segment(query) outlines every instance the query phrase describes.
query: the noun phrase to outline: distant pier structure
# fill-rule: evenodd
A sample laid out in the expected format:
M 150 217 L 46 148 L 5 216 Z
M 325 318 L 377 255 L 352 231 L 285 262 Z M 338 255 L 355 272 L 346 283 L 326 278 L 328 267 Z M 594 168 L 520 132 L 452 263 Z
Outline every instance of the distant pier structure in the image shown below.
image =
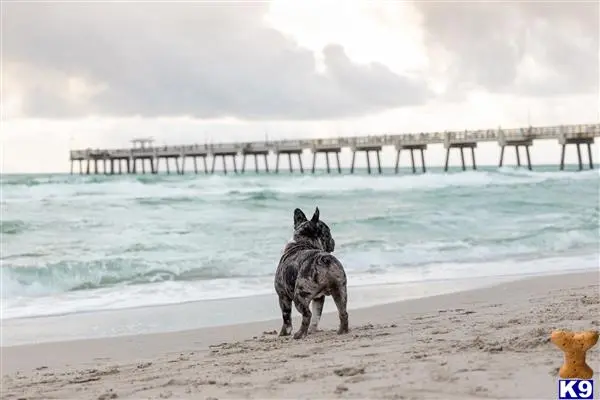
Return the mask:
M 276 155 L 275 173 L 279 173 L 281 155 L 287 158 L 289 172 L 306 173 L 302 160 L 305 150 L 312 152 L 312 164 L 311 173 L 315 172 L 317 157 L 325 157 L 327 173 L 332 173 L 332 155 L 336 172 L 342 173 L 339 154 L 346 147 L 352 151 L 350 173 L 354 173 L 357 154 L 365 154 L 368 174 L 373 172 L 371 155 L 375 156 L 377 172 L 382 174 L 381 152 L 385 146 L 395 147 L 396 153 L 395 172 L 398 173 L 401 154 L 406 150 L 410 153 L 412 172 L 417 174 L 419 161 L 421 171 L 426 172 L 425 154 L 429 145 L 442 144 L 446 150 L 444 170 L 448 170 L 450 155 L 459 151 L 462 169 L 466 171 L 468 163 L 465 159 L 465 149 L 470 153 L 470 168 L 476 169 L 476 149 L 479 142 L 497 142 L 499 146 L 499 166 L 503 166 L 506 147 L 515 148 L 517 166 L 521 166 L 521 148 L 524 148 L 527 168 L 531 170 L 532 166 L 529 149 L 536 140 L 555 139 L 562 147 L 559 169 L 564 170 L 564 160 L 567 147 L 576 147 L 579 170 L 583 170 L 585 166 L 594 169 L 591 146 L 600 134 L 600 124 L 583 124 L 507 129 L 469 130 L 403 134 L 388 134 L 317 139 L 308 139 L 250 142 L 161 146 L 155 146 L 153 138 L 135 138 L 130 148 L 104 149 L 83 149 L 70 151 L 71 175 L 74 171 L 74 163 L 79 162 L 79 174 L 145 174 L 147 164 L 149 173 L 158 173 L 162 159 L 167 173 L 171 173 L 171 164 L 174 164 L 176 174 L 184 174 L 186 159 L 193 159 L 194 173 L 214 174 L 217 162 L 221 159 L 224 174 L 228 173 L 226 159 L 231 158 L 233 162 L 233 174 L 245 173 L 247 157 L 254 157 L 255 173 L 260 172 L 259 158 L 264 159 L 264 171 L 269 172 L 273 171 L 268 162 L 268 154 Z M 587 147 L 587 163 L 583 162 L 581 146 Z M 198 159 L 202 159 L 203 170 L 198 170 Z M 238 169 L 237 158 L 242 157 L 241 169 Z M 420 160 L 415 161 L 415 152 L 420 155 Z M 296 159 L 298 167 L 293 167 Z M 210 170 L 207 164 L 211 159 Z

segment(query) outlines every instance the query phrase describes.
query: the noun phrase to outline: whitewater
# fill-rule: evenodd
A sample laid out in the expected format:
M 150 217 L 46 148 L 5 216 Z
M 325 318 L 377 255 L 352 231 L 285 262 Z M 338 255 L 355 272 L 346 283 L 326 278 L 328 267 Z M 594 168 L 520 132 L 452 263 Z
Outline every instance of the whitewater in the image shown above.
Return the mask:
M 380 176 L 367 176 L 365 170 L 353 175 L 295 175 L 283 174 L 210 175 L 81 176 L 57 175 L 3 175 L 1 179 L 2 195 L 1 316 L 3 323 L 14 320 L 162 306 L 172 304 L 248 298 L 273 294 L 273 274 L 283 246 L 292 234 L 293 209 L 300 206 L 308 215 L 318 206 L 336 241 L 336 253 L 346 268 L 350 288 L 411 284 L 417 296 L 436 282 L 558 272 L 599 267 L 599 171 L 557 172 L 555 165 L 530 171 L 510 168 L 444 172 L 434 169 L 422 175 L 384 173 Z M 402 297 L 402 286 L 391 287 L 385 300 Z M 211 325 L 210 312 L 202 324 Z M 272 315 L 277 315 L 276 303 L 273 299 Z

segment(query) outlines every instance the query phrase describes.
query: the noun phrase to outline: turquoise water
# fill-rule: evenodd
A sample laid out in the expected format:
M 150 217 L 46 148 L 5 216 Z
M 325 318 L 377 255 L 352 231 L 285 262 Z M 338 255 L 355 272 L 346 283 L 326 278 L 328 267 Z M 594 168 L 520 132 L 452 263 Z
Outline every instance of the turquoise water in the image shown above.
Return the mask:
M 28 318 L 273 294 L 272 279 L 282 248 L 292 233 L 292 211 L 297 206 L 309 213 L 319 206 L 322 219 L 329 224 L 337 244 L 336 253 L 345 265 L 351 287 L 379 284 L 402 283 L 553 272 L 598 267 L 599 249 L 599 171 L 561 172 L 554 166 L 528 171 L 509 168 L 447 173 L 434 169 L 424 175 L 396 174 L 386 169 L 384 176 L 368 176 L 364 170 L 354 175 L 299 175 L 279 174 L 152 176 L 2 175 L 2 319 Z

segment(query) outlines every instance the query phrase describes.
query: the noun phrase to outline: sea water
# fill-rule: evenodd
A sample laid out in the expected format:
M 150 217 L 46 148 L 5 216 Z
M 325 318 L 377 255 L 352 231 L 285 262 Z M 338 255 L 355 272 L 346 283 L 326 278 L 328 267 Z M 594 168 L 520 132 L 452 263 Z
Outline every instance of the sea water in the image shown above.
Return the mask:
M 93 176 L 65 175 L 2 175 L 1 180 L 2 195 L 1 314 L 3 329 L 2 345 L 69 338 L 102 336 L 165 331 L 240 322 L 279 316 L 272 278 L 283 247 L 292 234 L 294 208 L 301 207 L 309 218 L 317 205 L 336 241 L 336 253 L 347 271 L 351 305 L 360 306 L 451 291 L 508 277 L 599 268 L 599 171 L 557 172 L 555 165 L 530 171 L 510 168 L 444 172 L 439 169 L 416 175 L 385 170 L 383 175 L 352 174 L 274 174 Z M 228 312 L 236 302 L 255 305 L 256 311 L 244 314 Z M 200 318 L 188 318 L 192 312 L 202 313 Z M 168 306 L 184 306 L 174 313 Z

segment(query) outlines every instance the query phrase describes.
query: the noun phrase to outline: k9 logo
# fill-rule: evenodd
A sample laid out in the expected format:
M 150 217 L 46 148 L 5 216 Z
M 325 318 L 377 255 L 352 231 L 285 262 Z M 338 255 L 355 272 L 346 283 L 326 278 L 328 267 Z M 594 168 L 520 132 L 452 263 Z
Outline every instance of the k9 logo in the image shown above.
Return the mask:
M 564 379 L 566 380 L 559 380 L 558 395 L 558 399 L 561 400 L 589 399 L 593 399 L 593 380 Z

